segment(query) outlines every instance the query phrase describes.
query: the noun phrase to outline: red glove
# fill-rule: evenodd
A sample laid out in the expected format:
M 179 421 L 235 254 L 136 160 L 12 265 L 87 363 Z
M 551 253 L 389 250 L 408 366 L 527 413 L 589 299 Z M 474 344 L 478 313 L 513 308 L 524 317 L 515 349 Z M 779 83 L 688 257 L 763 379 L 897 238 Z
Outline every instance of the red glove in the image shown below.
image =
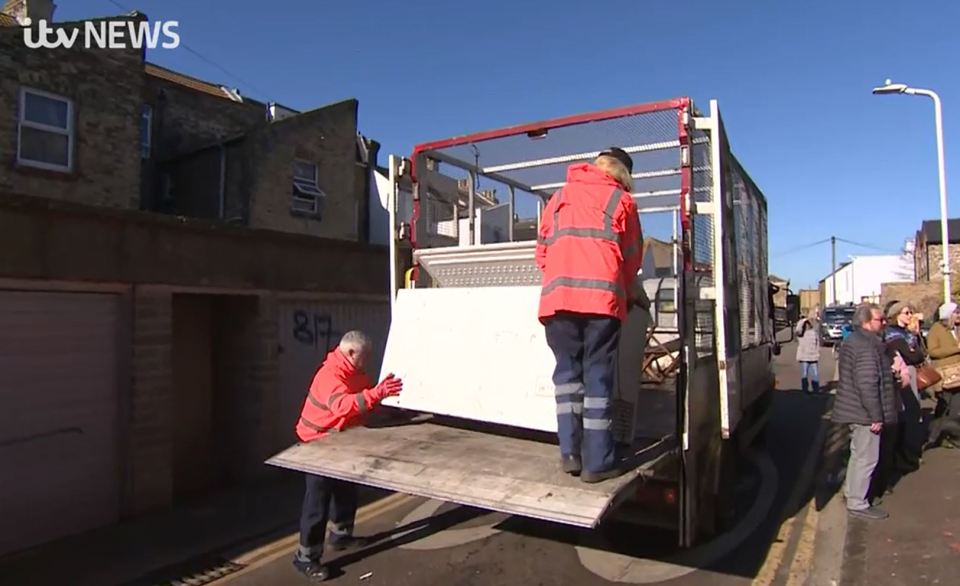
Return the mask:
M 373 389 L 372 396 L 373 399 L 378 402 L 383 400 L 384 398 L 399 395 L 403 387 L 402 379 L 398 378 L 392 373 L 390 373 Z

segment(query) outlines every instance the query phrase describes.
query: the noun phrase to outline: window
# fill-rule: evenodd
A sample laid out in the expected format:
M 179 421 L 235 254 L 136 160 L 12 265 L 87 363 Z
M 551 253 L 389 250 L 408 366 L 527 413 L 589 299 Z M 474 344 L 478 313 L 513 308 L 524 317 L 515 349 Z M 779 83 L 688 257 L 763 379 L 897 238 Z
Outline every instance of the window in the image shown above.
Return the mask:
M 674 289 L 664 289 L 658 289 L 656 301 L 658 313 L 676 313 L 675 294 Z
M 140 135 L 141 159 L 149 159 L 151 155 L 152 129 L 152 106 L 145 104 L 142 109 L 140 124 Z
M 74 141 L 73 104 L 69 99 L 33 89 L 22 88 L 20 92 L 17 163 L 50 170 L 71 171 L 73 167 L 73 145 Z
M 291 207 L 292 211 L 314 214 L 319 213 L 320 199 L 326 195 L 318 186 L 318 166 L 314 163 L 295 159 L 293 166 L 293 194 Z

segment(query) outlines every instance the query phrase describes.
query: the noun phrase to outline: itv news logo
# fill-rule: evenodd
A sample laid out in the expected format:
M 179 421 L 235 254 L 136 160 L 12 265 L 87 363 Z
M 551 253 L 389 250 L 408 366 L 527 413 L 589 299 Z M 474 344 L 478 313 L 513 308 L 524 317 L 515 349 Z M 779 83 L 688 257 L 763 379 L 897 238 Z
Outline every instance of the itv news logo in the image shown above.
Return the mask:
M 176 30 L 179 26 L 179 21 L 113 21 L 85 22 L 84 26 L 71 29 L 57 28 L 51 27 L 46 20 L 39 20 L 35 31 L 32 27 L 33 21 L 27 17 L 23 22 L 23 35 L 25 45 L 31 49 L 46 48 L 50 49 L 61 48 L 70 49 L 79 44 L 87 49 L 96 47 L 106 49 L 149 48 L 176 49 L 180 44 L 180 36 Z

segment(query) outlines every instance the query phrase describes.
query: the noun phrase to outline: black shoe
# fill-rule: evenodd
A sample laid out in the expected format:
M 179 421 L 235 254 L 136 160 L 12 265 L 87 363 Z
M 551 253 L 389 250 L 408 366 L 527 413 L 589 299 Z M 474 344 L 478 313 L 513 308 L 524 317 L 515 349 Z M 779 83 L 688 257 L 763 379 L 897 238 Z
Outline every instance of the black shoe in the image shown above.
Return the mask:
M 331 536 L 328 541 L 328 545 L 331 550 L 339 552 L 347 550 L 358 549 L 368 546 L 372 541 L 371 539 L 362 537 L 348 536 L 339 537 Z
M 561 458 L 563 472 L 575 476 L 581 475 L 581 460 L 579 457 L 571 455 L 563 455 Z
M 626 471 L 618 467 L 602 472 L 598 472 L 596 473 L 587 471 L 583 471 L 580 476 L 581 481 L 588 483 L 597 483 L 618 477 L 624 474 Z
M 328 567 L 318 562 L 306 561 L 295 559 L 293 562 L 294 567 L 305 576 L 313 581 L 320 582 L 327 580 L 330 574 Z

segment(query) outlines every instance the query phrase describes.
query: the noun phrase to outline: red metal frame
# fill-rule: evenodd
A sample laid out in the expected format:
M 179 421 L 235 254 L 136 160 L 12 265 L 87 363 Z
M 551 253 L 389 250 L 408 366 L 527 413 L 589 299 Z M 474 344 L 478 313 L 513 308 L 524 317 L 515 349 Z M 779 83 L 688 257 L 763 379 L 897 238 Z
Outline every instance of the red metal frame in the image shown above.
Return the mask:
M 691 103 L 690 97 L 679 97 L 671 99 L 573 115 L 459 136 L 415 145 L 411 158 L 411 179 L 416 184 L 419 156 L 429 151 L 532 132 L 649 113 L 677 109 L 681 122 L 683 111 L 688 110 Z M 420 198 L 416 197 L 413 203 L 410 237 L 412 247 L 416 249 L 417 233 L 416 225 L 420 215 Z M 682 145 L 686 130 L 680 122 L 679 133 Z M 685 195 L 681 193 L 681 209 Z M 689 179 L 687 185 L 689 189 Z
M 416 175 L 416 161 L 417 155 L 429 151 L 525 133 L 556 128 L 659 111 L 684 108 L 691 101 L 686 96 L 662 101 L 628 106 L 557 118 L 526 124 L 470 134 L 419 144 L 414 147 L 412 159 L 413 164 L 414 180 Z

